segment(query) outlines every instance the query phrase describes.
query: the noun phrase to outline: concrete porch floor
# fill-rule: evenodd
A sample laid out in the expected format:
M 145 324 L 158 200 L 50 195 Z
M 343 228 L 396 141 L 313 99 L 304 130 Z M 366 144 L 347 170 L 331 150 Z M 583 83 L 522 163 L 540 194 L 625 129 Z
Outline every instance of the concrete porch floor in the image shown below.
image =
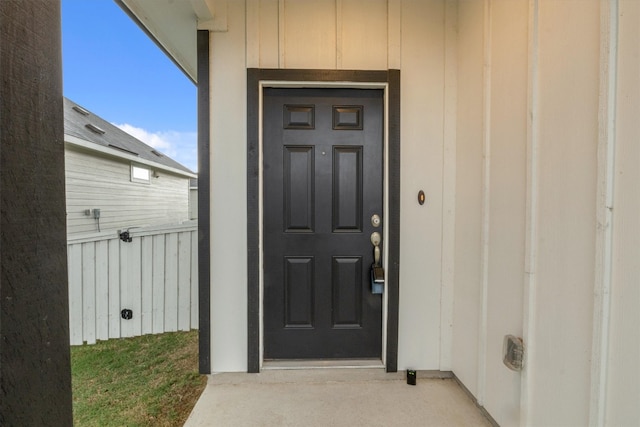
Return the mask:
M 286 370 L 267 370 L 258 374 L 236 373 L 216 374 L 209 376 L 208 383 L 186 423 L 186 427 L 207 426 L 378 426 L 492 426 L 489 421 L 454 379 L 418 378 L 416 386 L 407 385 L 404 373 L 388 374 L 381 369 L 325 369 Z

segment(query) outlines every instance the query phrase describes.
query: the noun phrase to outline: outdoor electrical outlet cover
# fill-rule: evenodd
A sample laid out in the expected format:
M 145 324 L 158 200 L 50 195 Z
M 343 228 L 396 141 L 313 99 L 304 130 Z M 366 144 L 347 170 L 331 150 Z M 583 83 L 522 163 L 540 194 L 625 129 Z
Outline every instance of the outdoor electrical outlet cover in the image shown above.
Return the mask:
M 522 371 L 523 367 L 524 353 L 524 345 L 521 338 L 510 335 L 504 336 L 503 347 L 503 363 L 510 369 L 517 372 Z

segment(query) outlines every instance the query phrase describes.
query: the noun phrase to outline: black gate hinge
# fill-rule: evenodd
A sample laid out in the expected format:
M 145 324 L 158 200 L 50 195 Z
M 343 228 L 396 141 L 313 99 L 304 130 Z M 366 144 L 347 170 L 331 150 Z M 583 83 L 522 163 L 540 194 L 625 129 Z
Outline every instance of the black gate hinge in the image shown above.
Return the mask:
M 129 231 L 127 230 L 128 231 L 124 231 L 119 234 L 119 238 L 124 242 L 132 242 L 132 238 L 130 235 Z

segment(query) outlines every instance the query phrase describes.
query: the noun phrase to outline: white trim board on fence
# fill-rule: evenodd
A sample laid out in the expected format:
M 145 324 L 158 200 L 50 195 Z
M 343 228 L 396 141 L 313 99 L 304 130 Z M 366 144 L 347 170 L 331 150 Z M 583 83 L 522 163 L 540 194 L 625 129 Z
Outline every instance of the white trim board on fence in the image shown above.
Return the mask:
M 70 341 L 71 345 L 92 344 L 100 340 L 174 331 L 196 329 L 198 325 L 197 276 L 197 223 L 193 221 L 184 224 L 161 227 L 136 228 L 130 231 L 132 242 L 124 242 L 115 232 L 74 238 L 68 242 Z M 123 319 L 121 313 L 123 309 L 132 310 L 132 319 Z

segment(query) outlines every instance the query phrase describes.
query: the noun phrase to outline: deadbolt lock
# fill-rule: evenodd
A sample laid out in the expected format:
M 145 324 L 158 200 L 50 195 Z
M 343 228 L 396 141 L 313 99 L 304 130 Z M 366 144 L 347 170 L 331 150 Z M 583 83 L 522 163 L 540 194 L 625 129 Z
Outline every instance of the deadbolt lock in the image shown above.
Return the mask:
M 372 226 L 377 228 L 378 227 L 380 226 L 381 222 L 380 216 L 376 214 L 374 214 L 371 218 L 371 222 Z

